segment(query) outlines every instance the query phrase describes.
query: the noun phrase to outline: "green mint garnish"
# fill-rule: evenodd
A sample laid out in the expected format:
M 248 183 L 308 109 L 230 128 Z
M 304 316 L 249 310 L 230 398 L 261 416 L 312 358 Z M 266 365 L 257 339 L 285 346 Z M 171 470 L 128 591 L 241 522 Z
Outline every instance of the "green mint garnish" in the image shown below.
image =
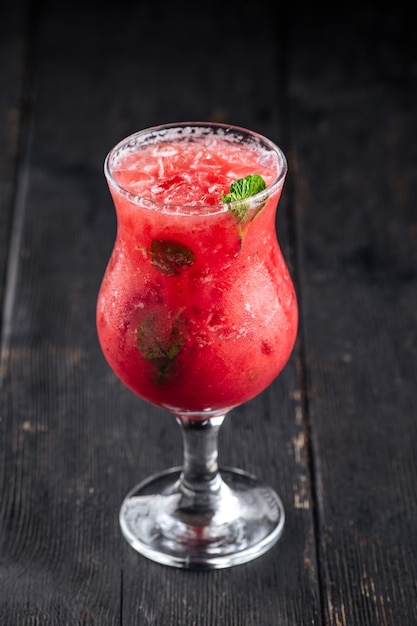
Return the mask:
M 249 204 L 242 201 L 266 189 L 266 184 L 262 176 L 258 174 L 251 174 L 244 178 L 237 180 L 231 184 L 229 193 L 222 193 L 222 200 L 223 204 L 236 203 L 230 209 L 239 222 L 244 222 L 248 217 L 250 206 Z
M 170 239 L 153 239 L 150 251 L 152 264 L 156 267 L 163 273 L 169 275 L 174 275 L 179 273 L 193 264 L 195 259 L 195 255 L 189 248 L 182 244 Z
M 266 184 L 263 178 L 258 174 L 251 174 L 244 178 L 237 180 L 231 184 L 229 194 L 222 193 L 222 199 L 223 203 L 229 203 L 250 197 L 262 191 L 266 188 Z
M 163 310 L 157 310 L 151 312 L 145 317 L 137 328 L 136 333 L 136 344 L 143 357 L 147 360 L 152 362 L 156 369 L 156 383 L 161 384 L 167 379 L 174 374 L 176 359 L 182 349 L 186 336 L 184 330 L 185 320 L 179 315 L 173 320 L 166 318 Z

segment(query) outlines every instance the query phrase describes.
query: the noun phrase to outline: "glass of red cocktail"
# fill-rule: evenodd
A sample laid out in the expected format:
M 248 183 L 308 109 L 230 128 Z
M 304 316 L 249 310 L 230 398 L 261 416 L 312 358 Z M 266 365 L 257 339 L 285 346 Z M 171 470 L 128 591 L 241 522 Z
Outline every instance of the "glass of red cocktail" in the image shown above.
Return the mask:
M 124 139 L 112 149 L 105 160 L 105 173 L 117 214 L 117 237 L 100 289 L 97 306 L 97 329 L 101 348 L 113 372 L 136 395 L 172 413 L 183 431 L 183 467 L 170 469 L 145 479 L 127 495 L 120 510 L 120 524 L 125 538 L 137 551 L 160 563 L 180 567 L 221 568 L 243 563 L 261 555 L 277 541 L 284 527 L 284 508 L 275 491 L 252 475 L 235 468 L 218 468 L 218 433 L 223 420 L 232 409 L 261 393 L 283 369 L 293 349 L 297 331 L 298 311 L 294 287 L 277 241 L 275 222 L 276 211 L 288 167 L 283 152 L 272 141 L 252 131 L 230 125 L 192 122 L 164 125 L 146 129 Z

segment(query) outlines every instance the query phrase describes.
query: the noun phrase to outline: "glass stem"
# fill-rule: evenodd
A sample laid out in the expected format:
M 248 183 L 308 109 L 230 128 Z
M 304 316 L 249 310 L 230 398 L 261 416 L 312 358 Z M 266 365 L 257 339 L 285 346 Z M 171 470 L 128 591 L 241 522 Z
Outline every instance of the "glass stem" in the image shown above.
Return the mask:
M 219 493 L 222 483 L 218 465 L 218 436 L 220 427 L 226 415 L 221 415 L 201 420 L 195 420 L 182 416 L 177 416 L 177 420 L 182 429 L 183 436 L 184 456 L 183 469 L 181 477 L 181 488 L 184 495 L 188 498 L 192 498 L 194 505 L 205 507 L 209 506 L 213 496 Z

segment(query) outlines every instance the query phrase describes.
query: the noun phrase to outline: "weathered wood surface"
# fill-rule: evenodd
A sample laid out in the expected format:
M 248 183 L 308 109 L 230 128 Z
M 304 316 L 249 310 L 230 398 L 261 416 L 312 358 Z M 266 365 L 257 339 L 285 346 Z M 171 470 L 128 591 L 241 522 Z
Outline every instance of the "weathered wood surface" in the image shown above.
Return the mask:
M 399 4 L 383 10 L 366 3 L 354 11 L 338 7 L 327 14 L 295 7 L 273 18 L 273 3 L 243 3 L 239 11 L 223 2 L 191 9 L 153 3 L 125 2 L 109 9 L 79 2 L 18 2 L 2 10 L 0 36 L 0 286 L 2 334 L 0 418 L 0 625 L 308 626 L 414 626 L 417 622 L 416 372 L 417 360 L 417 57 L 411 13 Z M 173 418 L 134 397 L 115 379 L 101 355 L 95 332 L 95 299 L 115 235 L 115 215 L 101 169 L 106 152 L 124 135 L 149 125 L 187 119 L 212 119 L 254 128 L 278 142 L 287 154 L 290 168 L 278 216 L 279 239 L 297 286 L 301 317 L 298 345 L 283 374 L 260 397 L 234 411 L 225 424 L 221 440 L 221 461 L 260 474 L 280 492 L 288 516 L 283 538 L 271 552 L 252 563 L 227 570 L 196 573 L 159 566 L 137 555 L 121 538 L 117 512 L 126 491 L 145 476 L 181 461 L 181 438 Z
M 320 28 L 319 18 L 298 19 L 290 41 L 303 41 L 310 54 L 290 49 L 289 90 L 295 171 L 293 177 L 300 289 L 302 296 L 304 353 L 308 391 L 307 409 L 311 432 L 318 528 L 319 569 L 324 624 L 417 624 L 417 506 L 415 482 L 417 465 L 416 442 L 417 278 L 417 58 L 411 14 L 400 7 L 385 12 L 364 7 L 356 13 L 346 11 L 327 21 L 318 40 L 315 34 Z M 345 25 L 343 31 L 338 28 L 341 18 Z

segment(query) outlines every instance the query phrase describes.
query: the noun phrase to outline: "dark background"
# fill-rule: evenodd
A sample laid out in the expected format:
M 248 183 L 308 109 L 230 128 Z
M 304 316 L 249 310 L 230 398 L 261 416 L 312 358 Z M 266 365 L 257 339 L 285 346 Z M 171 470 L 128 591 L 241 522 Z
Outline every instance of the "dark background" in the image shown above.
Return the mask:
M 258 2 L 162 3 L 121 2 L 103 6 L 96 3 L 17 0 L 2 7 L 0 18 L 0 268 L 1 339 L 0 386 L 0 623 L 4 626 L 36 625 L 279 626 L 413 626 L 417 623 L 416 382 L 417 348 L 417 56 L 413 7 L 404 3 L 318 4 Z M 103 161 L 109 149 L 125 135 L 154 124 L 185 120 L 214 120 L 244 126 L 265 134 L 284 148 L 290 167 L 278 213 L 278 236 L 296 286 L 300 307 L 300 328 L 295 350 L 284 372 L 261 396 L 234 411 L 222 429 L 220 461 L 249 470 L 266 479 L 281 495 L 287 514 L 284 536 L 273 550 L 254 562 L 228 570 L 191 572 L 161 567 L 137 555 L 121 537 L 117 511 L 126 492 L 146 475 L 181 462 L 181 440 L 173 418 L 135 397 L 116 380 L 100 353 L 95 330 L 95 300 L 116 233 L 115 212 L 103 177 Z

